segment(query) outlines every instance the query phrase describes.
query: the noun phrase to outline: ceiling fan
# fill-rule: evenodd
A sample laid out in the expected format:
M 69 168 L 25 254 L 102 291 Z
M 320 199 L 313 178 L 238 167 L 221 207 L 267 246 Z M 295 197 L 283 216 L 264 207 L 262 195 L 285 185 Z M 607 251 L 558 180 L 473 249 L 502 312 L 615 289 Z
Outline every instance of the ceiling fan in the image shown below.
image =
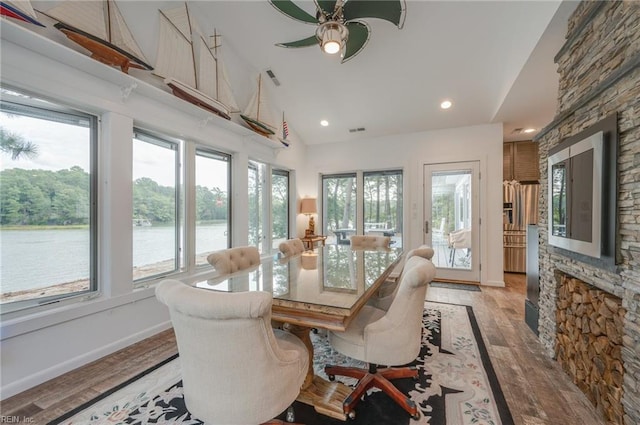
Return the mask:
M 316 17 L 310 14 L 298 6 L 291 0 L 269 0 L 274 7 L 286 16 L 301 22 L 318 25 L 314 35 L 300 40 L 276 44 L 281 47 L 295 48 L 319 45 L 324 52 L 330 54 L 341 53 L 342 63 L 352 58 L 360 52 L 368 42 L 370 34 L 370 27 L 362 18 L 379 18 L 392 23 L 401 29 L 404 23 L 406 8 L 405 0 L 314 0 L 316 7 Z

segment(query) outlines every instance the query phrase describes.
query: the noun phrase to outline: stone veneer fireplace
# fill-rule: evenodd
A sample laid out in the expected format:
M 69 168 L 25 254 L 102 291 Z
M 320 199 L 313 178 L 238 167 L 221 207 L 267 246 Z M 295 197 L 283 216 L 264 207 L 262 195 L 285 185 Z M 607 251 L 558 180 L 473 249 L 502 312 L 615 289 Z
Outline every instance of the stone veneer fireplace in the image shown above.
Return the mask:
M 622 356 L 622 336 L 624 332 L 623 324 L 626 313 L 620 298 L 607 293 L 563 272 L 556 272 L 559 290 L 557 300 L 556 321 L 557 333 L 555 350 L 556 358 L 578 387 L 583 391 L 591 402 L 609 423 L 623 424 L 623 410 L 621 401 L 623 392 L 622 386 L 624 371 Z
M 560 76 L 556 117 L 535 139 L 539 143 L 541 187 L 548 187 L 547 161 L 549 150 L 569 138 L 616 112 L 618 138 L 616 215 L 607 219 L 616 221 L 615 264 L 599 263 L 585 256 L 548 245 L 547 231 L 548 197 L 546 190 L 541 191 L 538 229 L 540 286 L 538 330 L 540 340 L 549 356 L 565 361 L 568 353 L 579 349 L 569 346 L 564 333 L 568 325 L 556 320 L 569 314 L 563 307 L 586 310 L 587 306 L 580 307 L 578 301 L 602 296 L 602 303 L 596 308 L 606 315 L 604 319 L 596 315 L 580 319 L 579 332 L 572 330 L 579 341 L 582 337 L 587 354 L 609 350 L 610 358 L 594 360 L 595 365 L 578 368 L 576 355 L 566 368 L 576 374 L 576 385 L 582 388 L 610 423 L 640 424 L 640 1 L 582 1 L 570 17 L 566 42 L 555 58 Z M 607 396 L 595 382 L 599 373 L 607 381 Z M 565 276 L 568 287 L 563 286 L 557 276 Z M 621 400 L 617 408 L 610 402 L 611 398 Z M 608 346 L 611 339 L 620 344 Z M 572 326 L 578 328 L 577 320 Z

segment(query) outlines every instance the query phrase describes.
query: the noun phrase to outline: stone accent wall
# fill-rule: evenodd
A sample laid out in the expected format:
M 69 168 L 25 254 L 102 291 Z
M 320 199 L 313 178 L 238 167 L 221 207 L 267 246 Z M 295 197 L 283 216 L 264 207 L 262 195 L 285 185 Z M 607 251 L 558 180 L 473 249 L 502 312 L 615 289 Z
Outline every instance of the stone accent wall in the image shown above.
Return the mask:
M 540 316 L 539 321 L 540 340 L 551 357 L 555 357 L 556 330 L 556 308 L 559 288 L 554 273 L 558 270 L 582 280 L 620 298 L 625 312 L 621 353 L 625 370 L 622 401 L 625 425 L 640 424 L 640 1 L 582 1 L 570 19 L 566 44 L 556 58 L 560 80 L 556 118 L 535 138 L 539 143 L 541 193 L 539 207 Z M 619 149 L 618 154 L 618 232 L 616 244 L 617 266 L 606 270 L 592 266 L 547 244 L 547 165 L 548 151 L 566 138 L 576 134 L 615 112 L 618 114 Z
M 558 360 L 573 381 L 584 393 L 609 424 L 623 424 L 623 409 L 621 401 L 623 393 L 622 385 L 624 373 L 621 350 L 622 346 L 623 323 L 626 312 L 621 306 L 621 299 L 596 288 L 561 272 L 556 272 L 559 288 L 556 317 L 558 331 L 555 352 Z

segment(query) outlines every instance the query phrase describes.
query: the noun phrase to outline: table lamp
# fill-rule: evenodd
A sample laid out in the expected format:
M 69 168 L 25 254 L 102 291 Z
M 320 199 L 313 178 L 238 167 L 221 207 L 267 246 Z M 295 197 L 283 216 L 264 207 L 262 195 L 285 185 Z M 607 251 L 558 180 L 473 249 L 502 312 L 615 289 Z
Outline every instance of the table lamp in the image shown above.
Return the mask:
M 301 200 L 300 209 L 300 213 L 309 216 L 308 227 L 305 231 L 305 236 L 315 235 L 315 223 L 314 219 L 313 214 L 317 213 L 316 198 L 305 198 Z

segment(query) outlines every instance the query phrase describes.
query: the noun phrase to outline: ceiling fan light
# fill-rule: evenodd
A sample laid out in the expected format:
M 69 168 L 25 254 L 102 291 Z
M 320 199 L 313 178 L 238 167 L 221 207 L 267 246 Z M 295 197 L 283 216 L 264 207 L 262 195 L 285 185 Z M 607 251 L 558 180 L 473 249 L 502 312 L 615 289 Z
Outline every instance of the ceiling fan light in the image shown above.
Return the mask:
M 321 49 L 328 54 L 335 54 L 343 50 L 348 36 L 348 29 L 343 24 L 336 22 L 326 22 L 318 28 L 316 35 L 320 43 Z
M 341 46 L 339 41 L 333 40 L 328 40 L 323 43 L 322 47 L 324 52 L 328 54 L 333 54 L 337 53 L 341 50 Z

